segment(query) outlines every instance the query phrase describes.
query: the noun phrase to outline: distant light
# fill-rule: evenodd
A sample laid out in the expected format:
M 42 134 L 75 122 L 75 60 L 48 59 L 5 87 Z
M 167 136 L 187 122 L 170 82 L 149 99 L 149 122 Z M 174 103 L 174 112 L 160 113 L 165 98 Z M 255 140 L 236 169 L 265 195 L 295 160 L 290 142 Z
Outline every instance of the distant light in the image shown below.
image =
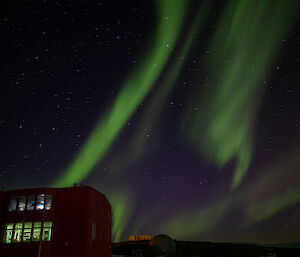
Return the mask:
M 151 235 L 131 235 L 128 237 L 128 241 L 138 241 L 151 240 Z

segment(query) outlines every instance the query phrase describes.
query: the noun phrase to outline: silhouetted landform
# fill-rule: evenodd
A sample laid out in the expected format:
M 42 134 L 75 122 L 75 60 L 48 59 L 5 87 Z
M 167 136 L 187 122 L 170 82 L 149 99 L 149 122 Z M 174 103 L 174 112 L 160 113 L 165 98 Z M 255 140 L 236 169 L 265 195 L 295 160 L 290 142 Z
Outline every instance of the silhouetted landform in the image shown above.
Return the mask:
M 300 248 L 300 244 L 290 243 L 292 244 L 266 244 L 260 246 L 268 247 L 287 248 Z
M 222 243 L 202 242 L 180 241 L 176 241 L 165 235 L 159 235 L 150 240 L 115 243 L 112 244 L 112 257 L 152 257 L 156 256 L 183 257 L 295 257 L 300 257 L 300 250 L 299 245 L 262 245 L 242 243 Z
M 283 257 L 288 257 L 295 256 L 300 257 L 300 249 L 298 248 L 282 247 L 273 245 L 271 246 L 266 246 L 253 244 L 231 243 L 222 243 L 200 242 L 176 241 L 177 251 L 177 256 L 196 256 L 203 257 L 201 256 L 226 257 L 255 257 L 253 256 L 262 257 L 270 256 Z

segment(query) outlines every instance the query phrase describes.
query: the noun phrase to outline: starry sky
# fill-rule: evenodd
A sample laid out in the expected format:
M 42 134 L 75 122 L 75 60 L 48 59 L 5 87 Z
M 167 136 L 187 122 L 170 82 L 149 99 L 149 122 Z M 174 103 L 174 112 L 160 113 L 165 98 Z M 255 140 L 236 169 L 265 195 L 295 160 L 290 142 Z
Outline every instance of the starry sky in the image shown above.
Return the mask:
M 89 185 L 106 194 L 113 207 L 113 241 L 126 240 L 129 234 L 152 234 L 164 233 L 179 240 L 230 242 L 300 243 L 300 92 L 299 88 L 300 36 L 299 3 L 295 0 L 235 0 L 214 1 L 204 0 L 102 1 L 98 0 L 64 1 L 7 0 L 1 1 L 0 98 L 1 149 L 0 154 L 0 186 L 2 190 L 33 187 L 64 187 L 76 184 Z

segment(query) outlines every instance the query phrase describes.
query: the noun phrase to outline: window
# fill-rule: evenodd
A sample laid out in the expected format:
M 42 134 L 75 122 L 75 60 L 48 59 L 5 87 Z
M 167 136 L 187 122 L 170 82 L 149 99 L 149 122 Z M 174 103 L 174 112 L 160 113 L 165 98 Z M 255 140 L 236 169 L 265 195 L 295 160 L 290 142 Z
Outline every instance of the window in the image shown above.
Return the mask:
M 92 240 L 96 240 L 96 224 L 94 221 L 92 224 Z
M 35 208 L 35 195 L 30 195 L 28 196 L 27 205 L 27 210 L 34 210 Z
M 9 212 L 14 211 L 19 210 L 17 211 L 34 210 L 50 210 L 52 209 L 53 201 L 53 196 L 51 195 L 39 194 L 36 196 L 37 195 L 21 196 L 13 196 L 9 198 L 8 209 Z
M 31 238 L 32 230 L 32 222 L 25 222 L 24 225 L 23 233 L 22 242 L 30 242 Z
M 18 207 L 18 211 L 24 211 L 25 210 L 26 202 L 26 196 L 20 196 L 19 199 Z
M 38 222 L 34 222 L 34 226 L 33 231 L 32 241 L 35 242 L 40 241 L 41 227 L 41 223 L 40 221 Z
M 46 220 L 43 224 L 42 240 L 45 241 L 50 241 L 51 239 L 52 226 L 52 222 L 46 222 Z
M 52 201 L 53 197 L 50 195 L 46 195 L 45 208 L 47 210 L 53 209 L 52 208 Z
M 15 211 L 17 206 L 17 197 L 15 196 L 11 197 L 9 199 L 8 211 Z
M 45 199 L 45 194 L 39 194 L 37 197 L 36 210 L 40 210 L 44 209 Z
M 22 234 L 23 223 L 16 223 L 15 225 L 13 237 L 13 242 L 21 242 L 21 238 Z
M 3 242 L 6 243 L 11 243 L 12 239 L 13 229 L 14 224 L 12 223 L 8 223 L 10 224 L 6 224 L 4 233 Z
M 9 223 L 5 225 L 5 230 L 3 234 L 3 240 L 1 240 L 5 243 L 9 243 L 14 242 L 14 243 L 23 242 L 39 242 L 40 240 L 45 241 L 49 241 L 51 240 L 52 232 L 52 222 L 48 221 L 40 222 L 42 221 L 38 221 L 36 222 L 21 222 L 13 224 L 14 223 Z

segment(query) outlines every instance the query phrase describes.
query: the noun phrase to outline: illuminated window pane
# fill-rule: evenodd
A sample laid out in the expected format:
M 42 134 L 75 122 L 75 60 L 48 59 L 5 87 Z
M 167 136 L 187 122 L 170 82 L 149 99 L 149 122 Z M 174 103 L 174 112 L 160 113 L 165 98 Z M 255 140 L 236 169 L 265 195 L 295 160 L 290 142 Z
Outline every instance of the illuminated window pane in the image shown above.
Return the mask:
M 31 231 L 32 226 L 32 222 L 25 222 L 24 225 L 23 235 L 22 242 L 30 242 L 31 238 L 31 234 L 32 230 Z
M 50 195 L 46 195 L 45 208 L 46 210 L 50 210 L 52 207 L 52 198 L 54 198 Z
M 41 228 L 34 228 L 33 230 L 32 241 L 35 242 L 40 241 Z
M 15 225 L 15 230 L 21 229 L 21 231 L 23 227 L 23 223 L 21 222 L 17 223 Z
M 35 196 L 33 195 L 29 195 L 28 197 L 27 206 L 27 210 L 34 210 L 35 208 Z
M 24 229 L 23 233 L 23 237 L 22 241 L 25 242 L 30 242 L 31 238 L 31 229 Z
M 50 241 L 51 239 L 52 226 L 52 222 L 44 222 L 43 226 L 42 239 L 44 241 Z
M 43 225 L 43 227 L 52 227 L 52 222 L 46 221 L 45 221 Z
M 45 198 L 45 194 L 39 194 L 37 197 L 37 201 L 36 208 L 37 210 L 41 210 L 44 209 Z
M 15 211 L 17 206 L 17 197 L 11 197 L 9 198 L 8 211 Z
M 43 232 L 42 239 L 44 241 L 50 241 L 51 239 L 51 230 L 53 229 L 49 228 L 43 228 Z
M 25 210 L 26 202 L 26 196 L 20 196 L 19 198 L 18 211 L 24 211 Z
M 39 222 L 34 222 L 34 228 L 41 228 L 41 221 L 37 221 Z
M 32 222 L 25 222 L 24 224 L 24 228 L 30 228 L 31 230 L 32 226 Z
M 96 224 L 94 221 L 92 224 L 92 240 L 96 240 Z
M 38 222 L 34 222 L 34 226 L 33 224 L 34 228 L 33 227 L 32 241 L 36 242 L 39 241 L 40 241 L 41 227 L 41 223 L 39 220 Z
M 3 242 L 6 243 L 11 243 L 12 238 L 12 234 L 13 230 L 6 230 L 4 234 Z
M 15 225 L 13 223 L 9 223 L 7 224 L 6 225 L 6 229 L 13 229 L 13 225 Z
M 23 223 L 16 223 L 15 226 L 13 238 L 13 242 L 21 242 L 22 231 Z
M 5 229 L 3 236 L 3 242 L 6 243 L 11 243 L 12 239 L 13 229 L 13 223 L 8 223 L 10 224 L 6 224 Z

